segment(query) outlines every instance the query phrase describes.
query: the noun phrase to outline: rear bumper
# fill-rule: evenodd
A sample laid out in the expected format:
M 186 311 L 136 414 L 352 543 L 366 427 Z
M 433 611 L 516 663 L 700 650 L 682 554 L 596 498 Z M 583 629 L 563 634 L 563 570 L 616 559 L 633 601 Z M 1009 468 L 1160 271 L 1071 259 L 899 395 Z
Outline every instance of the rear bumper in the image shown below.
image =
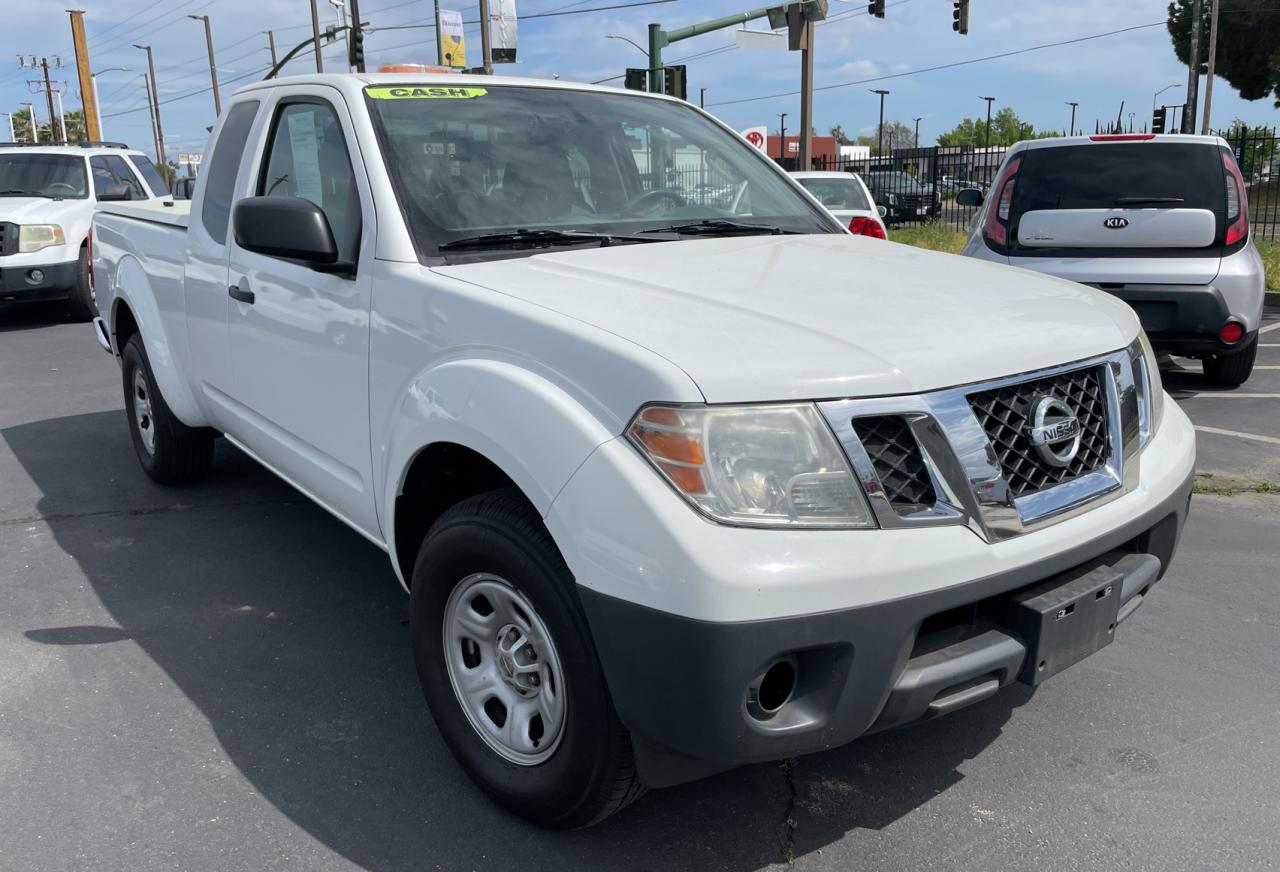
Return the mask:
M 1245 313 L 1233 312 L 1219 289 L 1213 286 L 1138 286 L 1128 285 L 1117 287 L 1093 286 L 1128 303 L 1135 310 L 1155 350 L 1186 354 L 1228 354 L 1248 346 L 1249 336 L 1231 345 L 1221 342 L 1217 336 L 1226 321 L 1235 320 L 1244 325 L 1250 323 Z
M 64 263 L 46 264 L 23 264 L 19 266 L 0 265 L 0 302 L 51 300 L 65 298 L 77 281 L 77 261 Z M 33 271 L 40 277 L 33 277 Z
M 936 591 L 865 606 L 803 616 L 730 623 L 701 621 L 664 612 L 579 587 L 618 713 L 633 734 L 643 779 L 653 787 L 678 783 L 747 762 L 779 759 L 840 746 L 864 734 L 935 717 L 988 697 L 1017 679 L 1035 683 L 1026 673 L 1029 641 L 1008 616 L 1012 596 L 1035 586 L 1101 579 L 1119 592 L 1117 623 L 1128 617 L 1144 599 L 1174 553 L 1189 506 L 1192 481 L 1190 475 L 1165 498 L 1125 524 L 1069 552 L 1040 562 Z M 760 678 L 772 664 L 785 659 L 794 666 L 795 682 L 789 700 L 766 716 L 759 706 Z

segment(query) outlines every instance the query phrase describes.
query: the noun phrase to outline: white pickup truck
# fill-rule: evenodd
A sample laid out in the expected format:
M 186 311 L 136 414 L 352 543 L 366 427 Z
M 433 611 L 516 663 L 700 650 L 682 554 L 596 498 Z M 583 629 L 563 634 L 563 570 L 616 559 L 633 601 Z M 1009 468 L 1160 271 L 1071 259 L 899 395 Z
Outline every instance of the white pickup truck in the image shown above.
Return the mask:
M 871 731 L 931 718 L 986 698 L 1014 680 L 1035 685 L 1106 645 L 1168 567 L 1188 509 L 1196 445 L 1188 418 L 1164 395 L 1153 354 L 1130 308 L 1105 294 L 1061 279 L 853 236 L 759 152 L 711 116 L 675 99 L 558 82 L 466 76 L 328 75 L 265 82 L 238 90 L 218 123 L 189 209 L 105 204 L 94 221 L 100 343 L 121 361 L 129 425 L 141 466 L 161 484 L 189 484 L 209 472 L 213 439 L 223 436 L 382 549 L 411 597 L 412 642 L 425 696 L 451 750 L 477 782 L 507 808 L 550 827 L 582 826 L 604 818 L 643 792 L 734 766 L 832 748 Z

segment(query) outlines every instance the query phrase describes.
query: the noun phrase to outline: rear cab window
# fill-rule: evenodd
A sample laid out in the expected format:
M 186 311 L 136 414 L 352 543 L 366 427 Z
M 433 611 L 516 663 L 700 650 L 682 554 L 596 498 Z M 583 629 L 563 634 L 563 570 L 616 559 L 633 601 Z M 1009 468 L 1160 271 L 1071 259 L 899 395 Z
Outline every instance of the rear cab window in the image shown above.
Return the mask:
M 150 189 L 153 197 L 165 197 L 170 192 L 164 178 L 151 160 L 146 155 L 129 155 L 128 159 Z
M 1218 229 L 1211 247 L 1221 247 L 1225 234 L 1226 212 L 1226 182 L 1221 152 L 1213 143 L 1143 142 L 1088 144 L 1026 149 L 1022 153 L 1009 215 L 1009 226 L 1014 229 L 1026 213 L 1045 210 L 1175 208 L 1213 211 Z M 1017 246 L 1020 255 L 1057 256 L 1060 249 Z M 1088 249 L 1092 256 L 1122 256 L 1133 249 Z M 1189 253 L 1179 249 L 1166 249 L 1167 254 Z M 1085 249 L 1071 249 L 1078 257 Z M 1194 252 L 1203 256 L 1204 248 Z

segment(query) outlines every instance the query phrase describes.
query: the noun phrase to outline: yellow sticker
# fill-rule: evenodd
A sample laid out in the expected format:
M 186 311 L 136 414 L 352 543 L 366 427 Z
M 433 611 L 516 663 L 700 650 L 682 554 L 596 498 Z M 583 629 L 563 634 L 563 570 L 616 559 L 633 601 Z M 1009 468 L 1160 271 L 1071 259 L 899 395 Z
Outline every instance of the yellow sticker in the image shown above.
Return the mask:
M 365 89 L 368 96 L 374 99 L 470 99 L 487 95 L 487 89 L 479 88 L 442 86 L 394 86 L 390 87 L 370 87 Z

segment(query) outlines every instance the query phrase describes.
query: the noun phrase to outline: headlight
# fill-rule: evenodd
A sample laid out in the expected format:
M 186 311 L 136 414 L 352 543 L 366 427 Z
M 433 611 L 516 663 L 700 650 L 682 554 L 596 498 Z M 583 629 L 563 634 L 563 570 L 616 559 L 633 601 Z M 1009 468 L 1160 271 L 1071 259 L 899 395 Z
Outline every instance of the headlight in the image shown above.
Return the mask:
M 717 521 L 734 525 L 825 528 L 874 527 L 871 511 L 838 443 L 812 404 L 704 407 L 649 406 L 640 412 L 627 430 L 628 437 L 677 491 L 698 509 Z
M 21 225 L 19 229 L 19 242 L 18 249 L 19 253 L 26 253 L 38 251 L 47 247 L 65 244 L 65 238 L 62 228 L 55 224 L 37 224 L 35 225 Z
M 1164 403 L 1164 395 L 1157 359 L 1145 331 L 1140 328 L 1138 339 L 1130 345 L 1130 355 L 1134 368 L 1139 414 L 1140 447 L 1145 447 L 1157 430 L 1163 415 Z

